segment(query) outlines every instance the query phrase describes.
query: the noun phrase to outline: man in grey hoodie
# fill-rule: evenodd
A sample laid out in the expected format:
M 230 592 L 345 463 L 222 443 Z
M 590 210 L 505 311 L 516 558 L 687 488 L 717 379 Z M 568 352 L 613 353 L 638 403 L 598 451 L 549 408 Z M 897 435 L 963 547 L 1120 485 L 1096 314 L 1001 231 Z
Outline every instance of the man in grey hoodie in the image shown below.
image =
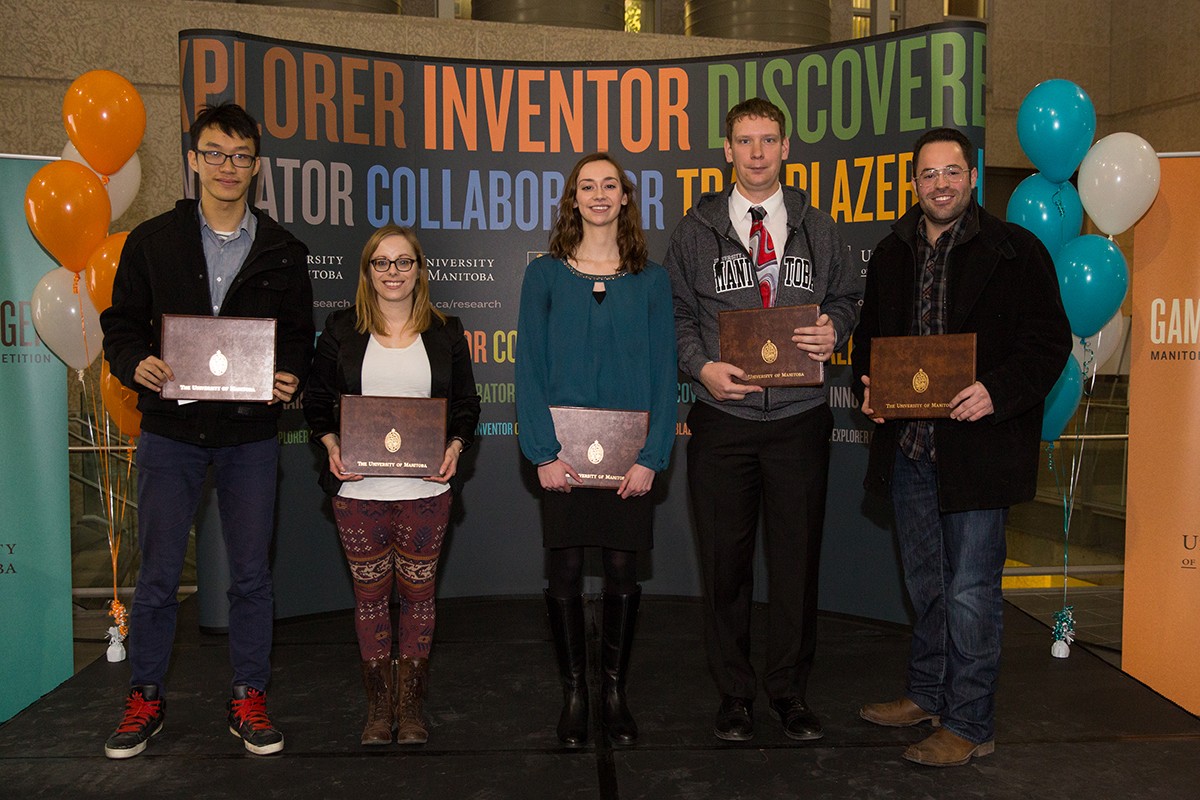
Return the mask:
M 734 187 L 702 196 L 676 227 L 664 263 L 672 278 L 680 368 L 692 379 L 697 401 L 689 413 L 688 480 L 703 580 L 707 658 L 721 697 L 713 733 L 723 740 L 747 740 L 753 736 L 753 702 L 758 690 L 749 652 L 754 548 L 761 507 L 769 586 L 768 638 L 763 683 L 772 713 L 792 739 L 809 740 L 822 737 L 822 725 L 805 700 L 815 648 L 818 565 L 824 514 L 832 417 L 824 388 L 765 388 L 745 383 L 742 369 L 719 360 L 718 319 L 719 311 L 818 303 L 821 312 L 814 326 L 795 328 L 791 342 L 815 361 L 825 361 L 848 340 L 856 322 L 862 287 L 831 216 L 810 206 L 807 193 L 780 184 L 780 172 L 789 147 L 782 110 L 755 97 L 732 107 L 726 118 L 725 156 L 737 173 Z

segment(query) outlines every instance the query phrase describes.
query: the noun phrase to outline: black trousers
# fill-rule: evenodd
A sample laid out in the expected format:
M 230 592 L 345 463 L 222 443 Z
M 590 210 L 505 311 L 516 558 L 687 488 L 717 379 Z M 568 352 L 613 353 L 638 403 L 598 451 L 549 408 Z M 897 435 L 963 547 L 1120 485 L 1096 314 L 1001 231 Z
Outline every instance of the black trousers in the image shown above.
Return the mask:
M 742 420 L 700 401 L 689 412 L 688 483 L 696 530 L 703 583 L 707 656 L 720 693 L 753 700 L 757 692 L 755 672 L 750 661 L 750 615 L 753 587 L 753 563 L 760 508 L 764 519 L 764 540 L 768 582 L 768 626 L 763 683 L 769 699 L 805 695 L 815 649 L 818 573 L 828 474 L 832 414 L 825 404 L 798 415 L 774 421 Z

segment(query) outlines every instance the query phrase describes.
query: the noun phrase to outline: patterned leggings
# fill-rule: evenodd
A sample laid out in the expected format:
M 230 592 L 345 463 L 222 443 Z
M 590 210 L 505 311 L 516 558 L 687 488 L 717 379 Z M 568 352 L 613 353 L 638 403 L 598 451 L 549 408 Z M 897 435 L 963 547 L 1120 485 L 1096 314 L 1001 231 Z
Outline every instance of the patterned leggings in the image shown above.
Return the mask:
M 428 657 L 435 623 L 435 578 L 439 556 L 449 519 L 451 491 L 430 498 L 396 501 L 381 501 L 334 497 L 332 506 L 344 552 L 349 564 L 356 601 L 356 631 L 362 660 L 372 660 L 391 657 L 393 630 L 389 606 L 394 584 L 399 594 L 398 648 L 401 655 L 416 658 Z

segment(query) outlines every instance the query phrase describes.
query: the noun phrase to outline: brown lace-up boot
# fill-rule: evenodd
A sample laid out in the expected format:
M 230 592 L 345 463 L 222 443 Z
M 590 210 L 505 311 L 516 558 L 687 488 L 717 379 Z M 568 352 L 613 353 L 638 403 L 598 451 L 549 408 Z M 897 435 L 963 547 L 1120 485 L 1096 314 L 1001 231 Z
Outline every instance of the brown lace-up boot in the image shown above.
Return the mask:
M 403 657 L 393 662 L 394 676 L 393 693 L 397 734 L 396 738 L 397 744 L 424 744 L 428 738 L 428 733 L 424 718 L 423 710 L 428 674 L 428 658 L 416 659 Z
M 362 674 L 367 696 L 368 708 L 367 721 L 361 737 L 361 744 L 367 746 L 391 744 L 392 738 L 393 716 L 390 687 L 389 663 L 386 658 L 362 661 Z

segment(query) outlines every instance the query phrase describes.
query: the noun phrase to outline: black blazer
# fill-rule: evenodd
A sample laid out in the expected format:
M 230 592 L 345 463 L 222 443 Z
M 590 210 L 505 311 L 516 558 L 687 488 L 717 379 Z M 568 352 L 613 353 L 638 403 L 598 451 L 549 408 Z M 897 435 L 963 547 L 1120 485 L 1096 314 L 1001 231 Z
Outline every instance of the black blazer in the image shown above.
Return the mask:
M 327 318 L 324 330 L 317 342 L 315 355 L 302 402 L 305 417 L 311 430 L 311 439 L 318 442 L 327 433 L 338 433 L 340 429 L 340 399 L 342 394 L 362 394 L 362 365 L 370 334 L 357 332 L 357 311 L 353 307 L 332 312 Z M 480 412 L 480 399 L 475 386 L 471 360 L 462 325 L 458 317 L 448 316 L 443 323 L 435 315 L 428 330 L 421 334 L 431 367 L 431 397 L 447 399 L 447 437 L 461 439 L 464 449 L 472 445 Z M 331 473 L 326 465 L 322 468 L 319 482 L 328 495 L 336 495 L 342 482 Z

